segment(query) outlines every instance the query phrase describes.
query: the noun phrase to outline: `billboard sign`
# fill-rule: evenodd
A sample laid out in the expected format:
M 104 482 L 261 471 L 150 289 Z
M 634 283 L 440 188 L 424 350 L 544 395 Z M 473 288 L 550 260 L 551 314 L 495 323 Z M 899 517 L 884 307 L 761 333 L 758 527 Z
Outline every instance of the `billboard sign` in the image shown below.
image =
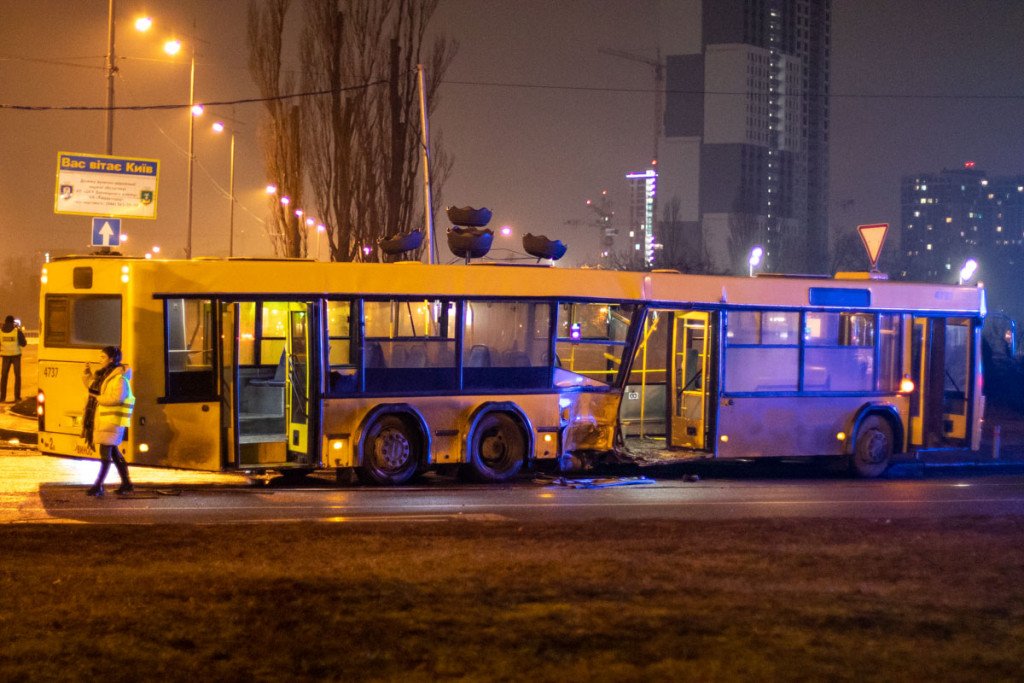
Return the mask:
M 157 193 L 159 173 L 159 160 L 58 152 L 54 211 L 58 214 L 153 219 L 157 218 Z

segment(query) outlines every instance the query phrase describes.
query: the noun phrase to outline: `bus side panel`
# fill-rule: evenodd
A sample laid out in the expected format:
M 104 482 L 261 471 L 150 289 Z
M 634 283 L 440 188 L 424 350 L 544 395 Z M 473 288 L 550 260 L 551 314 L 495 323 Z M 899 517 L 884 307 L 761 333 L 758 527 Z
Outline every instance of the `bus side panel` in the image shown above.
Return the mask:
M 216 402 L 200 403 L 170 403 L 166 404 L 144 403 L 140 401 L 136 406 L 133 424 L 136 433 L 132 439 L 133 450 L 125 456 L 132 462 L 138 464 L 201 470 L 222 471 L 220 407 Z M 148 446 L 148 452 L 142 452 L 139 447 L 142 443 Z
M 734 458 L 830 455 L 844 455 L 848 445 L 836 435 L 842 432 L 847 440 L 854 437 L 849 433 L 854 415 L 869 400 L 862 396 L 850 396 L 794 397 L 773 396 L 769 397 L 725 397 L 720 400 L 718 419 L 718 458 Z M 908 418 L 909 402 L 905 396 L 886 396 L 875 399 L 896 406 L 905 426 Z
M 463 451 L 471 415 L 482 404 L 494 401 L 513 403 L 521 409 L 529 421 L 535 447 L 533 456 L 539 459 L 556 458 L 559 454 L 556 431 L 559 426 L 558 396 L 551 394 L 530 394 L 528 395 L 481 396 L 465 395 L 440 398 L 436 396 L 412 397 L 381 397 L 325 399 L 323 413 L 323 432 L 325 439 L 344 441 L 344 447 L 332 448 L 327 443 L 324 448 L 324 467 L 351 467 L 359 464 L 355 449 L 361 423 L 366 415 L 378 405 L 405 404 L 420 414 L 430 432 L 431 450 L 428 464 L 452 464 L 465 462 L 468 455 Z M 544 439 L 548 434 L 554 437 L 550 442 Z

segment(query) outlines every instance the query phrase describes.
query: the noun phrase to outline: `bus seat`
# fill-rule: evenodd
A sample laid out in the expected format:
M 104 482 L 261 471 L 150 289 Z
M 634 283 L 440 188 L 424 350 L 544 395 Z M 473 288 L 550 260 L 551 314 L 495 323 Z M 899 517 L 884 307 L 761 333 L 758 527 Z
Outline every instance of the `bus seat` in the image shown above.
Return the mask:
M 256 378 L 249 381 L 249 384 L 253 386 L 260 386 L 283 387 L 285 383 L 286 363 L 286 352 L 282 350 L 277 367 L 272 378 Z
M 370 368 L 383 368 L 387 367 L 382 348 L 379 342 L 372 342 L 366 345 L 365 363 L 365 367 Z
M 413 368 L 423 368 L 427 367 L 427 353 L 424 344 L 415 344 L 409 345 L 406 349 L 404 361 L 402 367 Z
M 478 344 L 471 347 L 465 366 L 477 368 L 491 368 L 491 355 L 489 347 L 485 345 Z
M 528 353 L 521 351 L 509 351 L 507 358 L 507 365 L 510 367 L 531 367 L 532 365 Z

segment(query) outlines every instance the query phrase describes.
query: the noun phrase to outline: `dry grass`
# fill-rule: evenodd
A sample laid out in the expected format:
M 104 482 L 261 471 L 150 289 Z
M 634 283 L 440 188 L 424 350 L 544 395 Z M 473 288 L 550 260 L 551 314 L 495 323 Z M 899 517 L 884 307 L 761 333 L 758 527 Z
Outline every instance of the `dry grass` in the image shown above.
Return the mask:
M 557 680 L 902 679 L 991 680 L 1019 678 L 1024 650 L 1024 519 L 962 519 L 951 521 L 891 521 L 614 522 L 552 525 L 491 524 L 204 526 L 188 527 L 9 526 L 0 528 L 0 680 L 100 679 L 241 680 L 370 679 Z

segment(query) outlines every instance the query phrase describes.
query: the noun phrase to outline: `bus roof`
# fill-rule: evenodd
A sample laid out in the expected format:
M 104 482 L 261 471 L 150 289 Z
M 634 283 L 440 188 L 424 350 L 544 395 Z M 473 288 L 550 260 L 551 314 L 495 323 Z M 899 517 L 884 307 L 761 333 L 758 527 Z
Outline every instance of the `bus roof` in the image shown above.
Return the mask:
M 975 315 L 984 314 L 984 291 L 980 287 L 873 280 L 838 280 L 830 278 L 782 277 L 765 278 L 566 268 L 519 268 L 506 265 L 427 265 L 416 262 L 389 264 L 320 262 L 300 259 L 147 259 L 110 256 L 62 257 L 47 264 L 47 292 L 73 291 L 87 293 L 73 284 L 73 270 L 91 266 L 90 287 L 95 293 L 121 291 L 123 274 L 129 276 L 137 295 L 161 297 L 209 295 L 253 295 L 262 297 L 339 295 L 451 297 L 536 298 L 545 297 L 602 301 L 645 301 L 671 307 L 721 307 L 804 308 L 913 311 Z

